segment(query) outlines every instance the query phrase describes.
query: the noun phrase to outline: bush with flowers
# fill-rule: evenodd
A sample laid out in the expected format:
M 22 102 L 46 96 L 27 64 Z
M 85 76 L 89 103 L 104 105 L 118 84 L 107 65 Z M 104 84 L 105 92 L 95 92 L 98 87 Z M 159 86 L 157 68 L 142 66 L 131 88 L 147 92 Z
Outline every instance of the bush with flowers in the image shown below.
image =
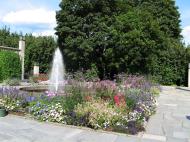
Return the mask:
M 90 101 L 82 103 L 84 104 L 79 104 L 75 107 L 74 112 L 75 112 L 77 117 L 79 117 L 79 118 L 84 116 L 88 116 L 88 123 L 92 128 L 99 129 L 99 128 L 104 129 L 108 128 L 114 125 L 121 118 L 121 114 L 117 109 L 116 107 L 109 104 L 109 102 L 106 102 L 100 99 L 93 99 Z
M 89 84 L 86 84 L 86 86 L 83 86 L 83 94 L 85 94 L 84 88 L 86 88 L 86 92 L 88 92 L 88 94 L 85 98 L 83 103 L 76 106 L 74 110 L 75 116 L 79 117 L 86 116 L 87 118 L 85 124 L 88 124 L 88 126 L 97 129 L 107 129 L 115 131 L 121 131 L 127 133 L 135 134 L 139 131 L 143 130 L 145 123 L 154 112 L 155 114 L 156 103 L 155 94 L 152 88 L 159 90 L 159 87 L 146 80 L 144 77 L 133 76 L 129 76 L 124 80 L 123 80 L 118 83 L 111 81 L 101 81 Z
M 41 121 L 47 121 L 52 122 L 65 123 L 65 111 L 61 103 L 59 102 L 56 103 L 54 102 L 51 103 L 50 101 L 49 103 L 42 101 L 37 101 L 35 104 L 31 105 L 30 109 L 29 107 L 29 112 L 37 119 Z
M 17 111 L 17 112 L 19 111 L 24 112 L 27 107 L 28 106 L 29 102 L 35 100 L 35 97 L 29 94 L 22 92 L 20 92 L 18 88 L 14 87 L 0 87 L 0 103 L 5 107 L 7 111 Z
M 45 121 L 54 122 L 72 125 L 83 126 L 89 127 L 95 129 L 100 129 L 121 132 L 133 134 L 136 134 L 140 131 L 144 130 L 145 123 L 154 112 L 155 114 L 156 102 L 156 97 L 159 92 L 159 87 L 146 80 L 144 77 L 134 76 L 127 76 L 129 77 L 124 77 L 120 80 L 116 82 L 108 80 L 89 82 L 80 79 L 79 81 L 72 79 L 68 80 L 68 85 L 65 86 L 64 95 L 59 95 L 52 92 L 47 92 L 38 96 L 20 93 L 18 89 L 4 88 L 0 88 L 0 104 L 4 106 L 8 110 L 12 110 L 16 111 L 20 109 L 24 110 L 26 113 L 30 113 L 33 117 L 41 121 Z

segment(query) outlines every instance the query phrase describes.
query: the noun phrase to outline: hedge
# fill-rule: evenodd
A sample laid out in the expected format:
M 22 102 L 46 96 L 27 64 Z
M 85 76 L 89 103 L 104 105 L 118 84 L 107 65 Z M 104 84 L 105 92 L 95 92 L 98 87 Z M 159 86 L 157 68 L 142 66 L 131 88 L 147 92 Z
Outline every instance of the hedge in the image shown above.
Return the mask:
M 21 63 L 19 57 L 20 56 L 16 53 L 11 51 L 0 51 L 0 81 L 2 81 L 6 79 L 13 78 L 19 78 L 21 75 Z

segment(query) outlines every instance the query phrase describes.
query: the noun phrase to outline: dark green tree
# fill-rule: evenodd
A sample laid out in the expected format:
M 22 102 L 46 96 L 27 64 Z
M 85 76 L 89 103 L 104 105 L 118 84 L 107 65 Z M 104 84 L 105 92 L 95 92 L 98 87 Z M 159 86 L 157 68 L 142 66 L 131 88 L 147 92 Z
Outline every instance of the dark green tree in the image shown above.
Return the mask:
M 15 33 L 11 33 L 9 28 L 8 28 L 5 26 L 4 28 L 0 29 L 0 46 L 7 46 L 17 48 L 18 46 L 19 34 Z
M 26 42 L 26 46 L 25 65 L 26 72 L 30 74 L 32 72 L 34 64 L 38 64 L 40 67 L 40 72 L 43 73 L 48 73 L 51 67 L 51 64 L 53 56 L 54 51 L 56 47 L 56 43 L 53 37 L 49 36 L 45 36 L 35 37 L 31 35 L 26 35 L 25 38 Z
M 115 0 L 101 0 L 103 1 L 95 0 L 76 0 L 72 1 L 68 0 L 63 0 L 60 4 L 61 10 L 57 12 L 57 17 L 58 25 L 56 29 L 58 37 L 59 37 L 58 42 L 60 47 L 62 48 L 66 64 L 67 71 L 76 71 L 82 69 L 86 70 L 90 68 L 91 64 L 95 64 L 99 71 L 99 77 L 104 78 L 109 71 L 108 70 L 109 66 L 114 66 L 111 61 L 113 54 L 113 50 L 114 42 L 112 36 L 112 23 L 114 23 L 114 15 L 119 11 L 117 6 L 118 2 Z
M 181 42 L 180 16 L 174 1 L 170 0 L 166 1 L 167 0 L 133 0 L 129 1 L 121 0 L 62 0 L 60 5 L 61 10 L 57 12 L 56 18 L 58 24 L 56 28 L 58 37 L 58 43 L 62 50 L 64 55 L 67 71 L 75 71 L 83 69 L 86 70 L 90 68 L 91 64 L 96 65 L 101 79 L 108 77 L 112 79 L 114 75 L 122 72 L 133 73 L 133 74 L 138 73 L 154 76 L 160 82 L 164 84 L 180 83 L 184 82 L 185 68 L 184 70 L 185 61 L 184 57 L 185 51 L 184 47 Z
M 142 10 L 143 11 L 147 11 L 152 14 L 154 19 L 156 19 L 159 24 L 160 28 L 167 36 L 172 37 L 176 39 L 180 39 L 181 37 L 180 32 L 181 34 L 180 23 L 180 15 L 177 7 L 174 0 L 131 0 L 127 2 L 132 8 L 137 7 L 137 8 Z

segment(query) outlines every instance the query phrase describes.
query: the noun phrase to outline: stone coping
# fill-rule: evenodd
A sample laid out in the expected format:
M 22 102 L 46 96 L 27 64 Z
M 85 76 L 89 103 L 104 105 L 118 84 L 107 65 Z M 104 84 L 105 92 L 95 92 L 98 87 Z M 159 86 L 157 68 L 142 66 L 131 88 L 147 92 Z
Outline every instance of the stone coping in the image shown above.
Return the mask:
M 190 87 L 183 87 L 177 86 L 176 89 L 178 89 L 186 91 L 190 91 Z

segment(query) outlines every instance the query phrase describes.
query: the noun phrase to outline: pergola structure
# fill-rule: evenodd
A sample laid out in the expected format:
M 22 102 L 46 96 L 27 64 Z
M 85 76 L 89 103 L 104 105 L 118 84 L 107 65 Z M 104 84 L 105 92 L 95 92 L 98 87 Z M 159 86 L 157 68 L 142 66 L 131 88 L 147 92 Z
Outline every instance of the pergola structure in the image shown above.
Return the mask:
M 24 64 L 25 50 L 25 41 L 24 37 L 20 37 L 19 44 L 19 48 L 8 47 L 4 46 L 0 46 L 0 49 L 5 50 L 13 51 L 18 52 L 19 56 L 21 61 L 22 69 L 21 79 L 24 80 Z

